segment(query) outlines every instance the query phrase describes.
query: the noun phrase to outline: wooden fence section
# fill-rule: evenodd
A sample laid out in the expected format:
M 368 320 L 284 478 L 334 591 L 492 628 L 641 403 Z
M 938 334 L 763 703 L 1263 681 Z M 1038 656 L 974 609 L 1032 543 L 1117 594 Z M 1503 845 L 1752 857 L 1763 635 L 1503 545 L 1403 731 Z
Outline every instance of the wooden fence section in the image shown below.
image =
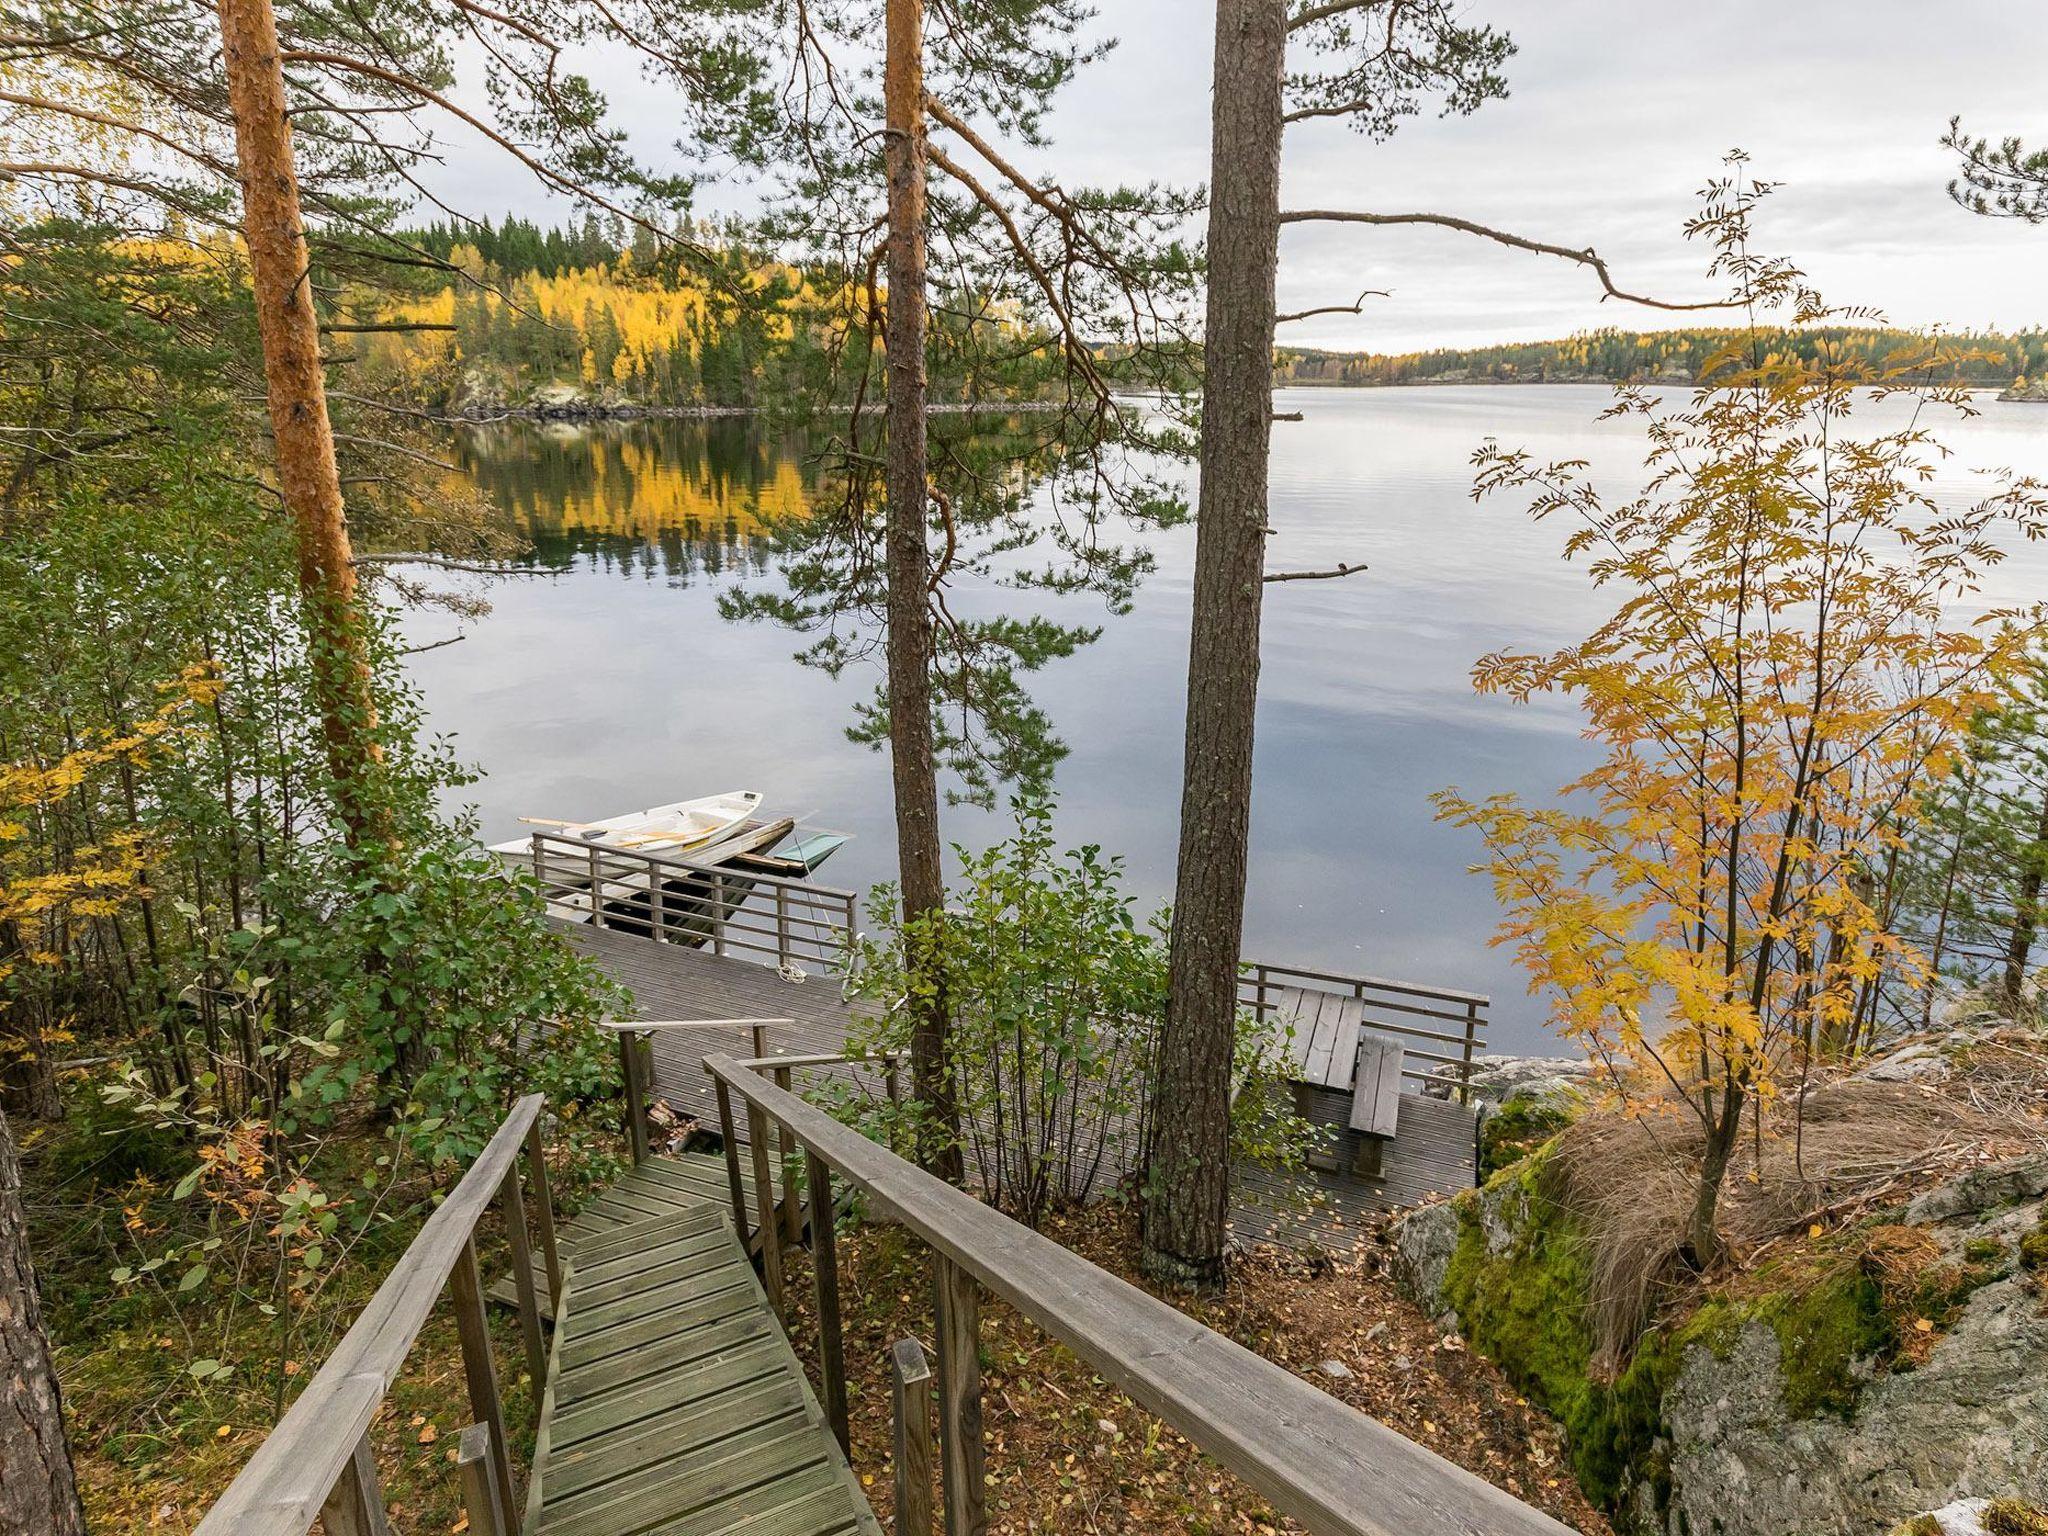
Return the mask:
M 786 965 L 839 966 L 850 949 L 859 919 L 856 893 L 796 879 L 656 853 L 608 847 L 553 833 L 534 833 L 530 841 L 532 870 L 548 897 L 550 914 L 575 920 L 586 916 L 592 925 L 662 942 L 706 949 L 713 954 Z
M 548 1373 L 535 1275 L 545 1278 L 551 1304 L 561 1296 L 562 1272 L 538 1127 L 542 1096 L 522 1097 L 461 1181 L 428 1220 L 348 1332 L 198 1527 L 199 1536 L 304 1536 L 319 1517 L 328 1536 L 380 1536 L 388 1527 L 367 1434 L 370 1424 L 444 1288 L 454 1300 L 471 1410 L 477 1421 L 461 1437 L 461 1467 L 474 1529 L 494 1511 L 515 1511 L 513 1472 L 475 1245 L 476 1227 L 494 1200 L 501 1206 L 510 1239 L 524 1341 L 537 1404 Z M 519 1159 L 523 1149 L 533 1190 L 540 1263 L 531 1248 Z
M 780 1305 L 783 1287 L 782 1224 L 765 1191 L 773 1133 L 786 1131 L 801 1151 L 812 1210 L 831 1211 L 835 1178 L 859 1188 L 877 1215 L 900 1223 L 927 1245 L 933 1255 L 941 1478 L 946 1536 L 977 1536 L 987 1528 L 978 1348 L 979 1298 L 994 1293 L 1317 1536 L 1560 1536 L 1567 1528 L 1191 1318 L 897 1157 L 761 1075 L 780 1064 L 712 1055 L 702 1063 L 717 1085 L 724 1124 L 734 1221 L 759 1231 L 769 1297 Z M 836 1431 L 843 1433 L 846 1407 L 833 1222 L 813 1220 L 822 1403 Z M 753 1210 L 741 1185 L 737 1118 L 753 1121 Z M 912 1404 L 923 1363 L 907 1350 L 897 1356 L 899 1410 Z M 921 1454 L 921 1427 L 914 1415 L 897 1429 L 908 1456 Z
M 1281 994 L 1292 989 L 1356 998 L 1362 1006 L 1364 1027 L 1396 1037 L 1403 1047 L 1402 1077 L 1412 1083 L 1449 1080 L 1456 1084 L 1462 1102 L 1475 1057 L 1482 1051 L 1489 997 L 1413 982 L 1341 974 L 1249 961 L 1240 969 L 1239 1000 L 1266 1018 L 1279 1010 Z

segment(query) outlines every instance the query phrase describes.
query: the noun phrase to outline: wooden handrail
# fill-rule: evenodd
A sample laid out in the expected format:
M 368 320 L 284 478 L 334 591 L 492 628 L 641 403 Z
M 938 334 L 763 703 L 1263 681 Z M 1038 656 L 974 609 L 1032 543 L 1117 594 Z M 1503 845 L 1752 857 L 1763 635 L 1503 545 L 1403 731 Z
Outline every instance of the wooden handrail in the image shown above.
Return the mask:
M 1562 1536 L 1567 1528 L 1278 1366 L 898 1157 L 727 1055 L 713 1054 L 703 1060 L 721 1095 L 738 1094 L 751 1117 L 775 1120 L 810 1154 L 927 1244 L 950 1267 L 995 1294 L 1317 1536 Z M 764 1230 L 764 1258 L 780 1277 L 775 1235 Z
M 520 1099 L 475 1162 L 426 1222 L 350 1329 L 198 1527 L 197 1536 L 305 1536 L 357 1453 L 379 1406 L 441 1294 L 461 1267 L 473 1263 L 473 1234 L 482 1215 L 507 1182 L 544 1099 L 536 1094 Z

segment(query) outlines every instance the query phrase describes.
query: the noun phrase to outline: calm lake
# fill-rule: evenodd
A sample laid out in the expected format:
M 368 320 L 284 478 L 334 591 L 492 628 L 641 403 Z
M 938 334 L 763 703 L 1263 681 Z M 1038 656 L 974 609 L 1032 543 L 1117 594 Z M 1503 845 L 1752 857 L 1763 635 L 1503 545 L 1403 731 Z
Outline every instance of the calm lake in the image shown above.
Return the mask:
M 1427 797 L 1438 788 L 1546 794 L 1589 760 L 1574 710 L 1557 702 L 1523 707 L 1472 693 L 1469 666 L 1495 647 L 1548 647 L 1581 635 L 1615 604 L 1559 558 L 1566 527 L 1533 523 L 1512 499 L 1471 502 L 1469 455 L 1490 436 L 1544 458 L 1586 458 L 1613 501 L 1639 484 L 1641 427 L 1595 419 L 1611 395 L 1597 386 L 1283 391 L 1278 408 L 1306 418 L 1275 427 L 1272 569 L 1368 564 L 1350 579 L 1268 587 L 1246 950 L 1274 962 L 1419 980 L 1492 994 L 1492 1050 L 1542 1049 L 1544 1004 L 1528 996 L 1508 954 L 1488 946 L 1497 915 L 1472 836 L 1436 824 Z M 485 777 L 463 795 L 478 806 L 488 841 L 520 836 L 519 815 L 589 818 L 731 788 L 763 790 L 769 810 L 857 834 L 819 878 L 859 889 L 894 875 L 888 762 L 843 734 L 874 675 L 830 679 L 791 660 L 800 638 L 779 628 L 724 622 L 716 598 L 731 583 L 777 581 L 758 534 L 762 514 L 801 510 L 810 484 L 803 446 L 733 421 L 466 430 L 456 450 L 473 475 L 516 515 L 552 575 L 491 583 L 483 619 L 418 618 L 414 643 L 465 637 L 412 658 L 432 722 Z M 1128 616 L 1109 616 L 1083 598 L 1050 611 L 1105 625 L 1099 641 L 1030 681 L 1071 752 L 1058 768 L 1059 828 L 1068 844 L 1095 842 L 1126 859 L 1129 888 L 1148 911 L 1170 897 L 1174 865 L 1193 530 L 1152 535 L 1158 564 Z M 1985 395 L 1978 418 L 1949 427 L 1939 494 L 1962 504 L 1983 495 L 1986 469 L 2048 475 L 2048 406 L 1997 403 Z M 2048 547 L 2015 548 L 1987 596 L 1997 604 L 2048 596 Z M 961 807 L 945 817 L 949 840 L 978 846 L 1003 833 L 1007 818 Z

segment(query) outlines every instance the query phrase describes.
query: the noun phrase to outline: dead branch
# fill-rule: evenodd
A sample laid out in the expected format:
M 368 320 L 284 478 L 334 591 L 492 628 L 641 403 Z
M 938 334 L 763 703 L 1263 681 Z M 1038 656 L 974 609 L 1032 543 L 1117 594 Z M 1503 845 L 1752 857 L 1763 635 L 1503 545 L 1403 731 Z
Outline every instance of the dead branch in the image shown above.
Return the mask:
M 1606 296 L 1647 307 L 1670 311 L 1693 311 L 1731 307 L 1732 299 L 1680 302 L 1662 300 L 1621 289 L 1614 282 L 1606 263 L 1591 248 L 1577 249 L 1531 239 L 1454 216 L 1431 213 L 1376 214 L 1355 210 L 1284 210 L 1279 217 L 1280 223 L 1331 222 L 1384 226 L 1417 225 L 1441 227 L 1469 234 L 1516 249 L 1557 257 L 1589 267 L 1597 275 Z
M 1275 315 L 1275 324 L 1287 323 L 1327 314 L 1362 314 L 1364 301 L 1370 297 L 1391 297 L 1391 290 L 1368 290 L 1363 291 L 1352 304 L 1322 306 L 1302 311 Z
M 1262 577 L 1262 582 L 1271 583 L 1310 580 L 1338 579 L 1359 573 L 1369 569 L 1364 563 L 1353 564 L 1339 563 L 1335 568 L 1324 570 L 1292 571 L 1268 573 Z

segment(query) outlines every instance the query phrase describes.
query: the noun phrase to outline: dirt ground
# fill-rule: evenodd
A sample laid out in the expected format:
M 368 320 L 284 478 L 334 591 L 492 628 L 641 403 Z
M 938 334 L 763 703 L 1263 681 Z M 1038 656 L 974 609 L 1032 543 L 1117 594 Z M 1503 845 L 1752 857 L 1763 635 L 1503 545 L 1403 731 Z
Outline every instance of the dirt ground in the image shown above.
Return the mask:
M 1239 1257 L 1222 1292 L 1198 1297 L 1154 1291 L 1217 1330 L 1589 1536 L 1608 1536 L 1611 1527 L 1580 1493 L 1554 1425 L 1513 1390 L 1497 1369 L 1442 1333 L 1398 1295 L 1383 1273 L 1376 1241 L 1363 1238 L 1355 1254 L 1338 1263 L 1265 1248 Z M 982 1354 L 991 1529 L 1008 1533 L 1192 1533 L 1198 1536 L 1294 1530 L 1257 1492 L 1217 1466 L 1005 1306 L 991 1299 L 984 1305 Z M 854 1466 L 887 1529 L 892 1505 L 890 1346 L 908 1335 L 931 1347 L 931 1299 L 926 1257 L 918 1244 L 893 1227 L 866 1227 L 841 1233 L 839 1249 Z M 1135 1284 L 1135 1234 L 1125 1213 L 1104 1205 L 1053 1220 L 1047 1234 Z M 807 1267 L 799 1259 L 791 1276 L 798 1348 L 809 1357 L 815 1338 Z

